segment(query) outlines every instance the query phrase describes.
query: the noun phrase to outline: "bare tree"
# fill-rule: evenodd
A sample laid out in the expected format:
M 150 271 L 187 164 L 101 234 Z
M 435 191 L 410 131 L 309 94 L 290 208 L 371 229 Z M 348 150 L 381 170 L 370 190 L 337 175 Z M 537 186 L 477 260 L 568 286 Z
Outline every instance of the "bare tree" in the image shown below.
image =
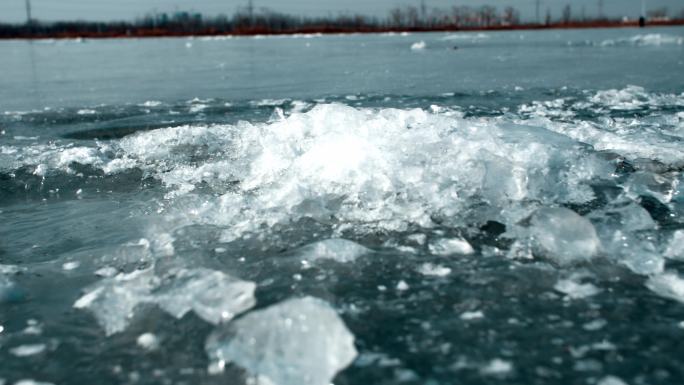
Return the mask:
M 419 26 L 420 22 L 419 12 L 417 8 L 413 6 L 409 6 L 406 12 L 409 25 L 414 28 Z
M 509 25 L 513 25 L 518 24 L 520 19 L 519 14 L 519 12 L 513 7 L 509 6 L 504 9 L 504 13 L 503 18 L 504 22 Z
M 401 26 L 404 24 L 404 20 L 405 20 L 404 14 L 401 8 L 397 7 L 390 10 L 390 21 L 393 26 Z
M 545 23 L 546 25 L 550 25 L 551 23 L 551 15 L 550 8 L 547 8 L 546 13 L 545 19 Z
M 482 25 L 486 27 L 490 26 L 494 24 L 497 18 L 496 12 L 496 8 L 491 6 L 485 5 L 480 8 L 480 21 Z
M 572 16 L 571 8 L 570 4 L 568 4 L 563 8 L 562 15 L 562 19 L 564 24 L 569 24 L 571 20 Z
M 660 7 L 662 8 L 653 9 L 647 12 L 648 17 L 653 19 L 656 18 L 663 18 L 667 17 L 668 11 L 667 7 Z

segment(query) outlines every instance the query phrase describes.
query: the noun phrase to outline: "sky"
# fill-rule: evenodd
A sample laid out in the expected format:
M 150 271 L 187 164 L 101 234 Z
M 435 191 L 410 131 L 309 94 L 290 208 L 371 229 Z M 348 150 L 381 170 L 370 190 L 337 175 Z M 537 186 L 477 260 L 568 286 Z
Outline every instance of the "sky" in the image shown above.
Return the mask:
M 60 20 L 130 20 L 148 13 L 182 11 L 196 11 L 207 15 L 232 14 L 240 7 L 246 5 L 247 0 L 56 0 L 30 0 L 34 19 L 51 21 Z M 336 15 L 340 13 L 356 13 L 385 17 L 390 9 L 397 6 L 414 5 L 420 4 L 420 0 L 253 0 L 256 8 L 265 7 L 278 11 L 298 15 L 317 16 Z M 604 12 L 607 16 L 620 16 L 638 17 L 641 9 L 641 0 L 540 0 L 542 18 L 548 8 L 554 17 L 559 17 L 562 9 L 566 4 L 570 4 L 575 14 L 579 15 L 583 8 L 587 16 L 595 16 L 598 12 L 598 3 L 602 1 Z M 487 4 L 502 9 L 509 5 L 517 8 L 524 20 L 534 20 L 536 0 L 424 0 L 427 6 L 444 8 L 456 5 L 466 5 L 476 7 Z M 25 0 L 0 0 L 0 22 L 22 22 L 26 20 Z M 684 0 L 645 0 L 648 9 L 654 8 L 667 7 L 671 14 L 680 14 L 684 8 Z

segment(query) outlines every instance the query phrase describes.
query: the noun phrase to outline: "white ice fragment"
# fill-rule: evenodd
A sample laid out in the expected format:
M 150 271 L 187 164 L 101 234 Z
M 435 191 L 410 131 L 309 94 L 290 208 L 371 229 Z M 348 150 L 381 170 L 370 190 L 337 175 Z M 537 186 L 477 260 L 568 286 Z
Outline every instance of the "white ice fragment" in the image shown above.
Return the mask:
M 408 236 L 407 235 L 407 240 L 416 243 L 417 245 L 421 245 L 421 246 L 425 244 L 427 237 L 425 234 L 419 233 L 415 233 L 417 234 L 412 234 Z
M 110 266 L 106 266 L 94 271 L 95 275 L 102 277 L 112 277 L 118 273 L 118 270 L 115 268 Z
M 684 303 L 684 279 L 679 276 L 678 274 L 670 272 L 666 272 L 662 274 L 652 276 L 647 280 L 646 285 L 650 290 L 659 295 L 668 298 Z
M 62 265 L 62 269 L 66 271 L 70 271 L 76 269 L 80 266 L 80 263 L 77 261 L 69 261 L 71 262 L 67 262 Z
M 452 272 L 451 268 L 445 267 L 441 265 L 429 263 L 424 263 L 416 270 L 420 273 L 427 276 L 434 276 L 443 277 L 448 275 Z
M 511 362 L 497 358 L 493 359 L 486 365 L 481 368 L 480 371 L 483 375 L 487 375 L 500 376 L 505 375 L 511 372 L 513 368 L 513 366 Z
M 159 346 L 159 340 L 155 334 L 149 332 L 140 335 L 136 341 L 138 346 L 144 349 L 149 351 L 156 350 Z
M 212 324 L 228 321 L 237 315 L 253 307 L 256 302 L 254 298 L 255 283 L 238 279 L 221 272 L 201 268 L 192 270 L 184 269 L 180 270 L 175 273 L 172 280 L 164 284 L 155 292 L 156 296 L 153 300 L 163 309 L 176 318 L 181 318 L 192 309 L 199 317 Z
M 152 269 L 147 269 L 125 274 L 121 273 L 114 277 L 104 279 L 98 283 L 88 292 L 77 300 L 73 306 L 78 309 L 87 309 L 91 311 L 100 325 L 105 329 L 106 336 L 125 330 L 133 316 L 135 307 L 144 302 L 149 301 L 151 290 L 157 285 Z
M 358 354 L 354 346 L 354 337 L 334 310 L 324 301 L 310 297 L 286 300 L 265 309 L 252 312 L 237 320 L 220 327 L 209 336 L 206 345 L 206 350 L 212 362 L 232 362 L 244 368 L 253 376 L 263 376 L 273 383 L 280 385 L 329 385 L 337 373 L 349 365 Z
M 647 275 L 661 274 L 664 271 L 665 261 L 663 256 L 659 253 L 654 244 L 650 240 L 637 237 L 631 234 L 616 230 L 610 239 L 606 239 L 606 249 L 611 258 L 638 274 Z
M 602 329 L 607 323 L 608 322 L 602 319 L 597 319 L 584 324 L 582 328 L 588 331 L 594 331 Z
M 166 233 L 161 233 L 156 235 L 152 242 L 152 248 L 157 255 L 163 257 L 169 257 L 173 255 L 175 251 L 173 243 L 174 239 L 170 234 Z
M 46 348 L 46 344 L 28 344 L 26 345 L 21 345 L 16 347 L 9 350 L 12 355 L 19 357 L 25 357 L 34 355 L 42 353 Z
M 431 253 L 435 255 L 440 255 L 444 256 L 457 254 L 468 255 L 474 253 L 472 246 L 465 240 L 461 238 L 443 238 L 430 243 L 428 247 Z
M 14 385 L 54 385 L 53 383 L 37 381 L 32 379 L 23 379 L 14 383 Z
M 571 279 L 561 279 L 555 284 L 554 289 L 562 293 L 566 294 L 569 298 L 574 299 L 579 299 L 589 297 L 597 294 L 601 291 L 596 286 L 590 283 L 585 283 L 577 282 Z
M 403 280 L 401 280 L 397 283 L 396 288 L 399 291 L 405 291 L 409 289 L 409 285 Z
M 426 45 L 425 41 L 420 41 L 412 44 L 410 48 L 414 51 L 420 51 L 425 49 L 427 45 Z
M 322 259 L 328 259 L 343 263 L 352 262 L 362 255 L 369 253 L 369 249 L 354 242 L 343 239 L 326 239 L 328 240 L 319 241 L 301 248 L 301 259 L 310 262 Z
M 479 319 L 484 318 L 484 314 L 483 312 L 478 310 L 479 311 L 469 311 L 465 312 L 460 315 L 460 319 L 468 321 L 471 320 Z
M 74 307 L 90 310 L 108 335 L 123 331 L 133 317 L 135 308 L 141 303 L 156 304 L 172 316 L 180 318 L 190 311 L 194 311 L 203 320 L 215 324 L 232 319 L 236 315 L 252 307 L 255 303 L 253 295 L 256 285 L 252 282 L 240 280 L 218 271 L 201 268 L 195 269 L 174 269 L 162 278 L 155 276 L 152 269 L 142 270 L 127 274 L 122 273 L 110 278 L 105 278 L 93 286 L 90 291 L 75 302 Z
M 678 230 L 673 233 L 666 250 L 664 256 L 668 258 L 680 260 L 684 260 L 684 230 Z
M 530 232 L 534 239 L 535 251 L 548 258 L 562 265 L 569 264 L 590 259 L 599 251 L 600 242 L 595 230 L 590 221 L 571 210 L 564 208 L 543 208 L 536 211 L 532 217 Z
M 623 232 L 624 231 L 635 231 L 655 229 L 657 226 L 650 215 L 649 212 L 639 205 L 633 203 L 619 209 L 613 211 L 619 213 Z
M 597 383 L 597 385 L 629 385 L 621 379 L 617 377 L 610 375 L 609 375 L 600 379 Z

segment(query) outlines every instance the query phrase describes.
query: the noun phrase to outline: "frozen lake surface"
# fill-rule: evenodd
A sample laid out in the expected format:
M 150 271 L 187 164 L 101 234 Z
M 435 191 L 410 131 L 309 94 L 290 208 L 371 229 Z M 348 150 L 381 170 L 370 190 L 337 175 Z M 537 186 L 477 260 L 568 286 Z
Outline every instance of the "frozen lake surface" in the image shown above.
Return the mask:
M 276 384 L 280 385 L 443 384 L 551 384 L 626 385 L 677 384 L 684 379 L 684 100 L 684 27 L 638 29 L 126 40 L 0 41 L 0 384 Z

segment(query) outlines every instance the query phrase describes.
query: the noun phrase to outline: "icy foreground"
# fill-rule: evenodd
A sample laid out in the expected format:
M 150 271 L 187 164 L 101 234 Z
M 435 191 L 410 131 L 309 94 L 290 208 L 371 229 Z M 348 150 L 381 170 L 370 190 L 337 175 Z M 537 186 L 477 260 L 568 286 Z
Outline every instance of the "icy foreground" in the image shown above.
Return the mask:
M 87 329 L 102 329 L 112 343 L 128 340 L 135 351 L 151 357 L 188 354 L 196 358 L 182 373 L 231 376 L 241 367 L 256 383 L 328 385 L 346 367 L 345 382 L 369 367 L 388 374 L 387 383 L 424 383 L 430 379 L 414 362 L 435 362 L 431 374 L 447 384 L 452 378 L 517 377 L 538 361 L 546 367 L 538 373 L 560 376 L 560 370 L 582 372 L 595 379 L 609 375 L 602 359 L 644 359 L 621 351 L 650 353 L 660 361 L 676 356 L 665 346 L 660 353 L 629 344 L 621 315 L 644 307 L 652 318 L 640 326 L 662 325 L 665 317 L 678 318 L 684 291 L 680 262 L 684 259 L 684 179 L 684 95 L 657 94 L 633 86 L 526 104 L 479 116 L 456 105 L 415 108 L 353 107 L 345 104 L 272 100 L 249 102 L 274 114 L 232 124 L 198 124 L 160 128 L 105 141 L 55 141 L 39 144 L 23 137 L 0 145 L 0 169 L 17 176 L 17 196 L 27 200 L 26 181 L 51 188 L 49 206 L 61 208 L 76 225 L 95 210 L 89 205 L 104 193 L 119 197 L 122 209 L 105 220 L 143 217 L 107 245 L 74 242 L 76 248 L 38 266 L 36 274 L 19 274 L 13 266 L 0 268 L 0 304 L 15 304 L 30 298 L 32 281 L 44 273 L 95 281 L 91 286 L 71 288 L 67 305 L 86 311 L 69 312 Z M 174 318 L 173 327 L 142 330 L 152 307 L 162 310 L 161 317 Z M 209 366 L 199 344 L 178 343 L 176 327 L 205 333 L 193 337 L 205 342 Z M 10 347 L 46 345 L 45 350 L 25 357 L 40 358 L 53 352 L 46 341 L 19 341 Z M 209 101 L 189 101 L 188 108 L 198 113 L 217 107 Z M 326 299 L 344 315 L 347 327 L 329 304 L 309 296 Z M 90 237 L 99 240 L 104 230 L 97 228 Z M 352 365 L 356 345 L 362 356 Z M 28 243 L 31 255 L 43 250 Z M 522 334 L 534 347 L 519 342 Z M 551 344 L 538 349 L 537 339 Z
M 220 328 L 210 335 L 206 343 L 206 350 L 210 358 L 221 367 L 226 363 L 234 363 L 244 368 L 255 377 L 266 377 L 268 383 L 283 385 L 329 385 L 335 374 L 349 365 L 358 354 L 354 346 L 354 337 L 333 309 L 324 301 L 311 297 L 305 297 L 285 301 L 261 310 L 252 312 Z

